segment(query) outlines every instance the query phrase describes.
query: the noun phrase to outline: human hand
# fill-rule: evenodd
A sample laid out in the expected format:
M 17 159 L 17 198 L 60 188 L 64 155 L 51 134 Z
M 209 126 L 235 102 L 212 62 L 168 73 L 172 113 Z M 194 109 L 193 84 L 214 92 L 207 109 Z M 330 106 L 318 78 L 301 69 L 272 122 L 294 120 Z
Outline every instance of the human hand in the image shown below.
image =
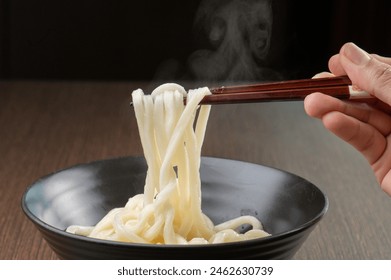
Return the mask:
M 391 82 L 391 58 L 382 57 L 378 55 L 369 54 L 352 43 L 347 43 L 341 49 L 339 53 L 331 57 L 329 61 L 329 68 L 332 73 L 321 73 L 316 77 L 323 77 L 333 75 L 348 75 L 354 85 L 368 92 L 379 100 L 375 104 L 369 105 L 342 101 L 332 97 L 319 93 L 314 93 L 308 96 L 304 102 L 304 108 L 308 115 L 321 119 L 325 127 L 336 135 L 350 144 L 363 154 L 370 164 L 381 187 L 385 192 L 391 195 Z

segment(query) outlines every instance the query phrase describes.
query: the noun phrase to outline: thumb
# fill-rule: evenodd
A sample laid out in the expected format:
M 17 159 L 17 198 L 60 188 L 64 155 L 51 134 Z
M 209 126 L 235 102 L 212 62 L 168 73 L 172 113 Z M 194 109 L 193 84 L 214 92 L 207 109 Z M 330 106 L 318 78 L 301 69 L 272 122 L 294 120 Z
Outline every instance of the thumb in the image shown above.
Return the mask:
M 340 63 L 352 81 L 353 84 L 368 92 L 384 102 L 391 105 L 391 66 L 388 64 L 379 60 L 374 56 L 370 55 L 359 47 L 352 43 L 347 43 L 341 48 L 340 55 Z

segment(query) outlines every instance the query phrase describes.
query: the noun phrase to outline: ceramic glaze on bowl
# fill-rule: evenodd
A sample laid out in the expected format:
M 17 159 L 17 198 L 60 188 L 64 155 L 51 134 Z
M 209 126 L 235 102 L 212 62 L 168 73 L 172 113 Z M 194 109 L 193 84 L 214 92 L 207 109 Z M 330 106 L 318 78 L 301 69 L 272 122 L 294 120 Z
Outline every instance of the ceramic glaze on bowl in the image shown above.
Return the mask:
M 34 223 L 53 250 L 63 259 L 275 259 L 289 259 L 295 254 L 314 227 L 327 211 L 328 201 L 324 193 L 311 183 L 300 177 L 283 171 L 260 165 L 225 159 L 203 157 L 201 165 L 202 197 L 202 210 L 216 224 L 243 215 L 253 215 L 263 223 L 266 231 L 273 236 L 254 240 L 221 244 L 201 245 L 159 245 L 135 244 L 100 240 L 71 234 L 64 231 L 69 225 L 94 225 L 112 208 L 125 206 L 128 198 L 143 192 L 147 166 L 144 159 L 140 157 L 126 157 L 93 162 L 75 166 L 41 178 L 29 187 L 22 198 L 22 208 L 29 219 Z

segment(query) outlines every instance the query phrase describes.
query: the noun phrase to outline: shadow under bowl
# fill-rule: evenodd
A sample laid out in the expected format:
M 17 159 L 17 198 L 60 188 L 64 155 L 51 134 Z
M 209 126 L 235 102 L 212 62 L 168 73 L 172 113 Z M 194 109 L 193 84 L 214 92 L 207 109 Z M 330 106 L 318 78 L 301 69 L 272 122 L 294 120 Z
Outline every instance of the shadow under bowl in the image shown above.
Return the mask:
M 290 259 L 296 252 L 328 209 L 328 201 L 324 193 L 315 186 L 301 177 L 273 168 L 239 161 L 207 157 L 203 157 L 200 170 L 202 185 L 202 210 L 216 224 L 243 215 L 253 215 L 262 222 L 266 231 L 273 236 L 247 241 L 206 245 L 157 245 L 125 243 L 101 240 L 71 234 L 64 231 L 69 225 L 95 225 L 111 208 L 124 207 L 129 197 L 143 192 L 147 166 L 143 157 L 124 157 L 93 162 L 74 166 L 41 178 L 27 189 L 22 199 L 22 209 L 30 220 L 34 223 L 50 246 L 60 258 L 65 259 L 234 259 Z

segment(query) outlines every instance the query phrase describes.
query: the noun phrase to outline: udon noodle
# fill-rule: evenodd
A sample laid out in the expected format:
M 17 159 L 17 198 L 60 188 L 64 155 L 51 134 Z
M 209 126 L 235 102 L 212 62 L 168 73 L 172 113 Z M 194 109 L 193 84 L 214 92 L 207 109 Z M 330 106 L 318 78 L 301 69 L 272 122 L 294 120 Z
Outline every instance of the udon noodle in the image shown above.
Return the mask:
M 201 181 L 199 172 L 201 157 L 201 149 L 203 142 L 210 110 L 210 105 L 198 106 L 201 99 L 210 92 L 207 87 L 186 92 L 183 87 L 176 84 L 164 84 L 154 90 L 151 95 L 145 95 L 141 89 L 136 90 L 131 94 L 144 154 L 148 167 L 144 189 L 144 193 L 130 198 L 124 207 L 111 210 L 97 225 L 92 227 L 70 226 L 67 231 L 73 233 L 101 239 L 137 243 L 166 244 L 201 244 L 231 242 L 258 238 L 270 235 L 262 229 L 262 225 L 259 220 L 252 216 L 242 216 L 216 225 L 201 211 Z M 234 230 L 245 224 L 251 225 L 252 229 L 244 233 L 240 233 Z M 184 96 L 188 102 L 184 106 Z

